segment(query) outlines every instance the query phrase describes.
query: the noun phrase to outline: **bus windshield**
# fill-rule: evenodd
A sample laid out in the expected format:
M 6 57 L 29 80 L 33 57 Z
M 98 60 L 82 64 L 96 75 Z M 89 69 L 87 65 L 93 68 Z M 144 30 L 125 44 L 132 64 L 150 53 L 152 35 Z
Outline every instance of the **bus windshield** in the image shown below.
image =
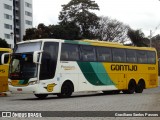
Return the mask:
M 24 80 L 37 77 L 37 66 L 38 68 L 37 64 L 33 63 L 33 52 L 35 51 L 39 51 L 41 47 L 41 42 L 30 42 L 28 43 L 19 44 L 15 47 L 14 54 L 12 56 L 10 67 L 10 71 L 9 78 L 13 80 L 19 80 L 17 79 Z
M 32 78 L 35 78 L 37 75 L 37 64 L 33 63 L 33 53 L 24 53 L 22 54 L 14 54 L 12 57 L 11 63 L 10 66 L 10 79 L 14 80 L 15 78 L 15 80 L 19 79 L 23 80 L 22 79 L 24 80 Z

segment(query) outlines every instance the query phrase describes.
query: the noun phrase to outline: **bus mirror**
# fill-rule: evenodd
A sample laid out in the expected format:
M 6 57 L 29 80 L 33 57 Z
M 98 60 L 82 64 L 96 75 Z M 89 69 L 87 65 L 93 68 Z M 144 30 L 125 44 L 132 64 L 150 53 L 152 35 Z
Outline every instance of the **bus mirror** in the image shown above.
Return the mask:
M 9 55 L 12 53 L 3 53 L 1 57 L 1 64 L 7 64 L 9 61 Z
M 39 54 L 43 52 L 44 51 L 35 51 L 33 54 L 33 63 L 40 64 L 39 59 Z

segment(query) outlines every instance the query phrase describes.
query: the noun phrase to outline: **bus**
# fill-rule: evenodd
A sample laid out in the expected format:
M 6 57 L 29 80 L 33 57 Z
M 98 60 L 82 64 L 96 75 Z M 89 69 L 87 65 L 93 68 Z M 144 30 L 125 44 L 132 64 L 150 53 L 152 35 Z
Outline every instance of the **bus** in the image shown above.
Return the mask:
M 8 90 L 8 76 L 9 62 L 9 58 L 7 55 L 6 58 L 4 60 L 6 64 L 2 64 L 1 59 L 2 54 L 7 53 L 11 53 L 11 49 L 9 48 L 0 48 L 0 93 L 7 92 Z
M 73 41 L 71 40 L 49 39 L 38 39 L 36 40 L 32 40 L 20 42 L 16 46 L 11 58 L 9 74 L 9 88 L 11 93 L 29 93 L 33 94 L 40 99 L 44 99 L 49 95 L 56 95 L 59 97 L 70 97 L 73 92 L 94 91 L 101 91 L 105 93 L 118 93 L 122 91 L 129 94 L 138 93 L 142 93 L 144 89 L 150 88 L 154 88 L 158 86 L 158 62 L 157 53 L 154 48 L 147 47 L 143 47 L 125 46 L 120 44 L 100 41 L 88 40 Z M 1 58 L 4 59 L 5 55 Z

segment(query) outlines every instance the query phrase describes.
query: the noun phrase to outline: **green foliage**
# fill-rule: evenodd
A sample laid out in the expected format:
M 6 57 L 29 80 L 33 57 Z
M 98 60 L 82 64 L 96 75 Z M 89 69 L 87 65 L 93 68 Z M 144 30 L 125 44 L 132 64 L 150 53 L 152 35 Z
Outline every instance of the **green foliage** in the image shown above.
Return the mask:
M 56 25 L 51 27 L 51 34 L 52 32 L 51 38 L 61 39 L 72 40 L 76 40 L 81 39 L 79 35 L 80 35 L 80 31 L 78 27 L 73 23 L 68 23 L 64 25 Z
M 98 23 L 99 18 L 95 13 L 88 11 L 91 10 L 99 10 L 99 8 L 98 4 L 91 0 L 71 0 L 68 4 L 64 5 L 62 5 L 63 8 L 61 12 L 60 13 L 59 17 L 60 23 L 61 25 L 65 25 L 71 22 L 78 26 L 80 30 L 80 34 L 82 38 L 86 38 L 89 39 L 93 37 L 92 29 L 93 29 L 97 28 L 99 24 Z
M 148 39 L 144 37 L 144 33 L 140 30 L 134 30 L 130 29 L 128 32 L 128 36 L 131 40 L 134 45 L 137 46 L 141 47 L 145 46 L 145 47 L 149 45 L 147 45 Z
M 31 28 L 26 30 L 26 34 L 23 38 L 23 40 L 39 39 L 46 38 L 64 39 L 72 40 L 76 40 L 80 39 L 79 34 L 80 36 L 80 31 L 78 27 L 73 23 L 70 22 L 70 23 L 63 25 L 53 25 L 45 26 L 45 25 L 41 23 L 42 24 L 39 24 L 37 28 Z
M 152 47 L 156 48 L 158 56 L 159 59 L 160 57 L 160 34 L 157 35 L 153 37 L 152 37 L 151 41 L 152 39 Z
M 4 39 L 0 38 L 0 48 L 9 48 L 9 45 L 8 44 Z

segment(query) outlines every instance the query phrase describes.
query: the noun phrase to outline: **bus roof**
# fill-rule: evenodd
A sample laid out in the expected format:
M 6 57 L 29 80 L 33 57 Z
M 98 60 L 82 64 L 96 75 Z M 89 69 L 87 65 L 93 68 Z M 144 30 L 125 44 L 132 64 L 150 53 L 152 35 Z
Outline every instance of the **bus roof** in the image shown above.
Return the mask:
M 151 47 L 144 47 L 128 46 L 124 46 L 123 44 L 115 42 L 97 41 L 99 40 L 90 40 L 86 39 L 82 40 L 71 40 L 55 39 L 34 39 L 36 40 L 31 40 L 23 41 L 16 44 L 20 44 L 24 43 L 37 42 L 44 42 L 46 41 L 51 42 L 55 41 L 53 42 L 60 42 L 64 43 L 63 42 L 75 44 L 83 44 L 87 45 L 102 46 L 110 47 L 123 48 L 134 49 L 145 50 L 149 50 L 156 51 L 156 49 Z
M 112 47 L 125 48 L 136 49 L 140 49 L 143 50 L 141 49 L 146 50 L 155 50 L 155 48 L 151 47 L 144 47 L 130 46 L 126 46 L 120 43 L 114 42 L 98 41 L 99 40 L 82 40 L 82 41 L 90 43 L 93 45 L 98 46 L 105 46 Z

